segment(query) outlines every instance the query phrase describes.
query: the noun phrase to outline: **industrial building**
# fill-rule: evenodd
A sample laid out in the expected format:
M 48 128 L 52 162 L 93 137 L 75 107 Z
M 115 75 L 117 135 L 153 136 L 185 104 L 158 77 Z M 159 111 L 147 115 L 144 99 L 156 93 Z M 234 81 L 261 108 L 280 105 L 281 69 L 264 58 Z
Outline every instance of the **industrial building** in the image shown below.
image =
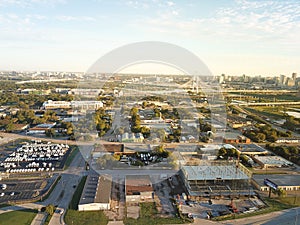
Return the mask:
M 253 157 L 253 160 L 261 166 L 261 168 L 274 168 L 289 167 L 293 166 L 293 163 L 279 156 L 257 156 Z
M 95 173 L 96 174 L 91 174 L 87 177 L 83 191 L 78 205 L 78 210 L 81 211 L 85 211 L 106 210 L 110 210 L 111 197 L 112 183 L 112 177 L 109 175 L 103 175 L 99 176 L 99 175 Z
M 212 162 L 204 162 L 200 165 L 194 166 L 182 166 L 180 174 L 187 190 L 189 196 L 194 197 L 200 196 L 205 197 L 223 195 L 233 195 L 237 194 L 242 195 L 249 195 L 249 187 L 250 181 L 252 174 L 248 169 L 241 164 L 236 164 L 236 162 L 214 161 Z
M 283 174 L 266 174 L 262 175 L 253 175 L 252 183 L 258 190 L 263 191 L 269 191 L 269 187 L 264 183 L 264 181 L 266 178 L 268 179 L 277 185 L 277 187 L 283 190 L 288 191 L 300 191 L 300 175 L 292 174 L 293 175 Z
M 154 192 L 151 180 L 149 175 L 127 175 L 125 179 L 125 185 L 126 203 L 137 203 L 141 201 L 148 201 L 153 199 Z

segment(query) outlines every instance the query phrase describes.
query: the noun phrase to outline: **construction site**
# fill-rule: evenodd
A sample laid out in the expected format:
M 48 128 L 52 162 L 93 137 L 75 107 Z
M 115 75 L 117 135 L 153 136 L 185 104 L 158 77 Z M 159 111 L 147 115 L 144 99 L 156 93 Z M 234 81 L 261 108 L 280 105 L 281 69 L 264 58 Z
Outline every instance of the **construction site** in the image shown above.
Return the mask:
M 180 172 L 181 177 L 184 182 L 187 192 L 189 199 L 196 200 L 205 197 L 213 198 L 220 197 L 248 196 L 250 196 L 255 194 L 252 189 L 250 183 L 251 178 L 252 174 L 246 167 L 239 163 L 232 161 L 201 161 L 200 165 L 192 166 L 183 166 Z

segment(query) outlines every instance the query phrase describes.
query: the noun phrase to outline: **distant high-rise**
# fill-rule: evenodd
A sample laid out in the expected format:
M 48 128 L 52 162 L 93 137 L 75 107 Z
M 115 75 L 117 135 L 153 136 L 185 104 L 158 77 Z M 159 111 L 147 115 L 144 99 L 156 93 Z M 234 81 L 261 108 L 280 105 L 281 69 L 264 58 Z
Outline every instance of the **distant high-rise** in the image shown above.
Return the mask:
M 297 73 L 292 73 L 292 79 L 295 81 L 297 77 Z
M 284 75 L 280 75 L 279 83 L 280 85 L 284 85 L 286 81 L 286 76 Z
M 226 78 L 225 74 L 222 74 L 219 78 L 219 82 L 220 84 L 224 83 Z

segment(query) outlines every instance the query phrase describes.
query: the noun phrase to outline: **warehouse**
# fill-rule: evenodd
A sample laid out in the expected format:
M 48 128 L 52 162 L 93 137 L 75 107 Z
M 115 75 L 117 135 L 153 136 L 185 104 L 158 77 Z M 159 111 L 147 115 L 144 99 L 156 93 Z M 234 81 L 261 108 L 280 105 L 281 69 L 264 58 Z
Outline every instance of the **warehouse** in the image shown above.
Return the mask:
M 149 175 L 127 175 L 125 179 L 125 185 L 126 203 L 138 202 L 148 200 L 152 200 L 153 198 L 153 189 L 151 180 Z
M 277 185 L 278 187 L 279 188 L 286 191 L 300 191 L 300 175 L 292 174 L 294 175 L 282 174 L 267 174 L 265 175 L 254 175 L 252 180 L 253 184 L 258 190 L 263 191 L 269 191 L 269 187 L 264 183 L 264 181 L 266 178 L 268 179 Z
M 83 191 L 79 202 L 78 209 L 80 211 L 85 211 L 106 210 L 110 210 L 111 197 L 112 183 L 112 177 L 109 175 L 103 175 L 99 176 L 98 174 L 92 174 L 87 177 Z
M 261 167 L 262 168 L 266 169 L 267 168 L 274 168 L 289 167 L 293 166 L 293 163 L 279 156 L 255 156 L 253 159 L 254 161 L 258 163 Z

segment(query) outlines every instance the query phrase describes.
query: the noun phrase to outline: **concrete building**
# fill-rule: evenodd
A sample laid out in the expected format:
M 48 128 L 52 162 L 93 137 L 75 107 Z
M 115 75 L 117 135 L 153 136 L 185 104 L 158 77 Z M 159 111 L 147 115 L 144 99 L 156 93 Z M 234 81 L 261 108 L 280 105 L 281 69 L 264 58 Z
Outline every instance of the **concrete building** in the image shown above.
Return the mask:
M 111 175 L 103 175 L 99 176 L 98 174 L 90 174 L 87 178 L 85 184 L 80 200 L 78 206 L 78 210 L 81 211 L 85 211 L 106 210 L 110 210 L 111 197 L 112 183 L 112 179 Z
M 104 105 L 103 102 L 99 101 L 71 101 L 71 108 L 77 110 L 96 110 L 100 108 L 103 108 Z
M 265 174 L 263 175 L 253 175 L 252 183 L 258 190 L 263 191 L 269 191 L 269 187 L 264 183 L 264 179 L 266 179 L 266 178 L 270 180 L 278 186 L 278 188 L 282 189 L 286 191 L 300 191 L 300 175 L 292 174 L 294 175 L 282 174 Z
M 70 109 L 71 107 L 71 102 L 65 101 L 58 101 L 49 100 L 45 101 L 42 105 L 42 109 L 48 110 L 55 109 Z
M 87 88 L 89 89 L 75 88 L 77 89 L 72 89 L 70 90 L 71 94 L 81 96 L 94 98 L 98 96 L 101 92 L 105 92 L 101 89 L 93 89 Z
M 143 201 L 152 201 L 154 192 L 151 180 L 149 175 L 127 175 L 125 179 L 125 187 L 126 203 L 137 203 Z
M 47 100 L 49 101 L 45 101 L 42 106 L 42 109 L 48 110 L 59 109 L 66 109 L 85 110 L 95 110 L 103 107 L 103 102 L 99 101 L 70 101 L 72 102 L 64 101 L 57 101 Z

